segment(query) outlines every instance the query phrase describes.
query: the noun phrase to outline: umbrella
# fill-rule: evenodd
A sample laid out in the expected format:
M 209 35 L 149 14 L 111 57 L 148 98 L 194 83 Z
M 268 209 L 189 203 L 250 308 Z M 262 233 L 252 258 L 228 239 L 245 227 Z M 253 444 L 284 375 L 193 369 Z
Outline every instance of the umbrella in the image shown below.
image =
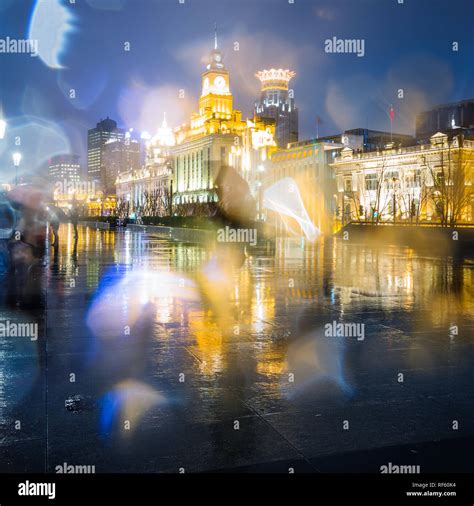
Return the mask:
M 40 188 L 30 184 L 29 184 L 15 186 L 7 195 L 8 199 L 14 204 L 20 205 L 24 207 L 27 207 L 32 209 L 39 210 L 44 206 L 45 198 L 46 194 L 44 190 Z
M 252 195 L 248 184 L 235 169 L 229 166 L 222 166 L 215 181 L 216 192 L 219 200 L 221 214 L 227 219 L 239 226 L 245 226 L 245 224 L 253 221 L 256 216 L 256 202 Z

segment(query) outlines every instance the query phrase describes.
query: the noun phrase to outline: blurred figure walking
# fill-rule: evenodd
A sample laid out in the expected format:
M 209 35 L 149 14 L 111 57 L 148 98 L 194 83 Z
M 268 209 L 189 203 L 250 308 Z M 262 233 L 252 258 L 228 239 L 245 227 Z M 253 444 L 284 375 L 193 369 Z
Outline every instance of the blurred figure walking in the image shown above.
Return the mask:
M 49 223 L 52 231 L 53 236 L 53 240 L 52 245 L 54 249 L 57 249 L 59 245 L 59 229 L 60 223 L 56 216 L 51 216 L 50 219 Z
M 0 280 L 6 277 L 11 266 L 10 255 L 8 245 L 10 240 L 13 235 L 16 222 L 16 214 L 7 198 L 5 194 L 0 193 Z
M 47 212 L 48 220 L 53 236 L 53 240 L 52 245 L 55 250 L 57 250 L 59 246 L 59 229 L 61 223 L 67 223 L 68 220 L 66 215 L 63 210 L 56 206 L 50 205 L 46 208 Z
M 73 206 L 70 211 L 70 220 L 74 228 L 74 236 L 76 240 L 78 237 L 78 231 L 77 227 L 79 218 L 78 213 L 76 206 Z

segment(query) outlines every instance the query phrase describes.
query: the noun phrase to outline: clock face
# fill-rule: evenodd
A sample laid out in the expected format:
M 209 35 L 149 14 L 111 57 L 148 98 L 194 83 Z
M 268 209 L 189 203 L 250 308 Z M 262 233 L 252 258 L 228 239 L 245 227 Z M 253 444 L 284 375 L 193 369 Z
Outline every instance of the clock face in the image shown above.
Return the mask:
M 226 84 L 226 83 L 225 79 L 221 76 L 219 76 L 215 78 L 214 83 L 215 87 L 219 89 L 221 89 L 225 88 Z
M 208 89 L 209 87 L 209 78 L 206 77 L 204 80 L 203 87 L 204 85 L 204 89 Z

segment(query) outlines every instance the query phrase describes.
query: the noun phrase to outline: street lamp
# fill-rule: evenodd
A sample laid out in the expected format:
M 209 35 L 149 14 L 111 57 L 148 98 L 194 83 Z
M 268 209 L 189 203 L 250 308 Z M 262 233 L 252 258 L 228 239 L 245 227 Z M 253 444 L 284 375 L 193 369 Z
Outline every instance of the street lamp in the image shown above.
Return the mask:
M 22 159 L 22 154 L 18 152 L 14 152 L 12 156 L 14 165 L 16 169 L 16 177 L 15 186 L 19 185 L 18 184 L 18 168 Z
M 1 119 L 0 120 L 0 140 L 2 140 L 4 138 L 7 124 L 5 120 Z

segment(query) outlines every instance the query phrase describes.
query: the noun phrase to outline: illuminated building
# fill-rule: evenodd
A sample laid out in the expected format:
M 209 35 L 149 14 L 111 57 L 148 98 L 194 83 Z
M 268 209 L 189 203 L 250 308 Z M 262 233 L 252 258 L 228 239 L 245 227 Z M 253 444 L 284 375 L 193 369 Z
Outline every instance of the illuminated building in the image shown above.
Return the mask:
M 255 103 L 255 111 L 257 116 L 261 118 L 272 118 L 276 124 L 276 134 L 275 134 L 277 145 L 281 148 L 286 148 L 289 143 L 298 142 L 298 109 L 295 107 L 293 90 L 289 90 L 289 81 L 295 76 L 295 72 L 289 70 L 277 69 L 259 71 L 256 76 L 261 82 L 261 95 L 260 100 Z
M 474 134 L 474 99 L 471 99 L 449 104 L 436 106 L 430 110 L 422 112 L 417 116 L 416 123 L 416 136 L 419 141 L 424 141 L 429 142 L 429 137 L 438 132 L 454 135 L 461 133 L 470 135 Z
M 124 130 L 117 128 L 117 123 L 109 118 L 107 118 L 98 122 L 95 128 L 88 130 L 88 145 L 87 168 L 87 176 L 90 181 L 96 181 L 97 183 L 101 183 L 103 178 L 102 174 L 103 170 L 103 159 L 104 145 L 109 141 L 115 139 L 124 140 L 125 136 Z
M 201 80 L 201 95 L 199 99 L 199 112 L 191 115 L 190 122 L 171 130 L 165 120 L 157 135 L 147 144 L 147 159 L 144 168 L 120 172 L 116 180 L 118 208 L 125 202 L 130 214 L 136 213 L 145 217 L 150 210 L 149 195 L 164 195 L 171 192 L 173 204 L 205 203 L 217 201 L 217 195 L 214 189 L 214 182 L 222 166 L 230 166 L 236 169 L 248 182 L 253 193 L 257 194 L 263 165 L 275 147 L 275 123 L 273 119 L 255 117 L 251 120 L 243 121 L 241 111 L 233 109 L 233 98 L 230 88 L 230 75 L 224 64 L 222 54 L 218 47 L 216 35 L 213 49 Z
M 247 120 L 247 126 L 242 137 L 242 147 L 233 147 L 230 157 L 230 165 L 234 165 L 234 160 L 237 156 L 238 167 L 242 176 L 247 182 L 251 191 L 257 202 L 257 219 L 262 220 L 264 218 L 261 211 L 262 181 L 265 176 L 266 165 L 272 153 L 277 149 L 274 140 L 275 124 L 273 119 L 269 118 L 258 118 L 256 115 L 253 120 Z
M 130 132 L 126 132 L 124 139 L 113 138 L 105 142 L 103 146 L 102 158 L 101 182 L 103 191 L 107 195 L 111 195 L 115 194 L 115 182 L 119 173 L 126 172 L 130 170 L 139 170 L 141 165 L 140 161 L 141 151 L 141 141 L 132 138 Z
M 377 223 L 385 221 L 401 221 L 418 222 L 429 221 L 449 223 L 472 222 L 474 211 L 474 198 L 472 188 L 474 164 L 474 142 L 458 136 L 450 140 L 447 135 L 440 132 L 431 137 L 429 144 L 416 145 L 408 147 L 397 147 L 392 143 L 387 144 L 384 149 L 368 152 L 355 152 L 349 147 L 345 147 L 332 165 L 336 173 L 338 202 L 338 217 L 343 225 L 354 220 L 370 221 Z
M 81 207 L 81 202 L 76 203 L 76 207 L 79 207 L 80 213 L 78 214 L 83 214 L 87 216 L 108 216 L 116 214 L 116 200 L 115 196 L 110 196 L 104 197 L 102 192 L 98 191 L 92 198 L 88 198 L 82 205 L 82 210 Z
M 365 128 L 357 128 L 355 129 L 345 130 L 342 134 L 338 134 L 330 136 L 321 137 L 317 140 L 322 141 L 342 143 L 345 147 L 349 147 L 357 151 L 372 151 L 384 147 L 388 142 L 393 142 L 397 145 L 404 146 L 414 145 L 415 141 L 414 137 L 409 135 L 396 133 L 373 130 Z
M 316 140 L 309 140 L 291 144 L 285 149 L 274 151 L 265 167 L 265 172 L 262 182 L 262 193 L 273 185 L 286 178 L 291 178 L 297 186 L 302 198 L 304 206 L 313 224 L 324 234 L 331 234 L 333 230 L 336 207 L 336 184 L 334 171 L 330 164 L 343 146 L 339 143 L 329 142 L 323 142 Z M 289 201 L 286 191 L 293 191 L 283 185 L 280 190 L 282 202 Z M 267 220 L 271 221 L 276 218 L 269 212 L 262 209 L 262 213 Z
M 73 204 L 79 207 L 85 206 L 87 200 L 96 198 L 96 190 L 94 182 L 84 180 L 81 176 L 81 168 L 78 155 L 60 155 L 52 157 L 49 161 L 49 179 L 53 202 L 59 207 L 66 209 L 70 208 Z
M 172 191 L 172 159 L 170 155 L 170 150 L 175 143 L 175 139 L 172 129 L 168 126 L 165 115 L 163 122 L 156 135 L 147 142 L 145 165 L 141 168 L 127 170 L 119 173 L 115 182 L 117 197 L 118 209 L 121 214 L 128 215 L 136 214 L 145 215 L 163 215 L 170 214 Z
M 201 95 L 199 101 L 199 113 L 192 114 L 190 123 L 175 129 L 176 144 L 172 149 L 174 172 L 174 203 L 178 204 L 196 202 L 212 202 L 218 200 L 214 188 L 214 181 L 221 167 L 227 165 L 234 167 L 250 182 L 255 182 L 254 172 L 264 157 L 263 152 L 274 146 L 274 124 L 270 121 L 264 121 L 257 118 L 252 121 L 242 120 L 242 112 L 233 108 L 233 98 L 230 88 L 230 80 L 229 73 L 224 64 L 222 54 L 218 47 L 216 36 L 214 47 L 210 54 L 209 62 L 202 76 Z
M 61 181 L 65 180 L 79 182 L 81 178 L 81 166 L 79 162 L 80 158 L 78 155 L 73 155 L 65 154 L 63 155 L 59 155 L 52 157 L 49 161 L 48 175 L 51 182 Z

